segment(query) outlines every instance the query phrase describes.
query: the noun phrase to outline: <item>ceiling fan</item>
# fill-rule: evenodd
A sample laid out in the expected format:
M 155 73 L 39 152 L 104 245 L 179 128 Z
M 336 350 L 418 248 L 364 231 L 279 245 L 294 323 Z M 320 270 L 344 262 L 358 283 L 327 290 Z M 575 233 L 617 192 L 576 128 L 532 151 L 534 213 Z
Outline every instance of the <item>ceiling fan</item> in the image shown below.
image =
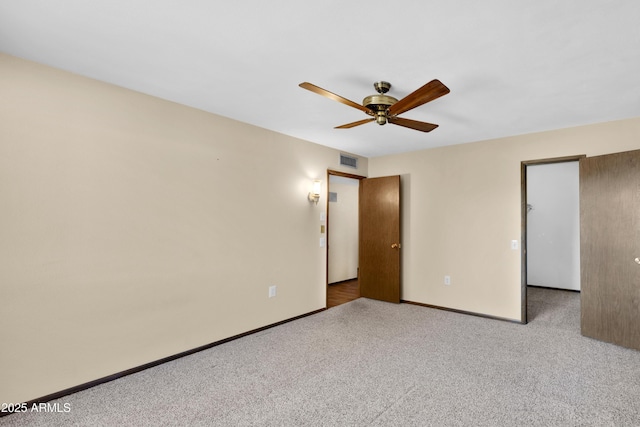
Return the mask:
M 374 82 L 374 87 L 378 94 L 365 97 L 361 105 L 307 82 L 302 82 L 299 86 L 323 96 L 360 110 L 373 117 L 334 127 L 338 129 L 350 128 L 374 121 L 381 125 L 389 123 L 429 133 L 439 125 L 398 117 L 398 115 L 445 95 L 451 91 L 439 80 L 435 79 L 399 100 L 386 94 L 391 87 L 390 83 L 383 81 Z

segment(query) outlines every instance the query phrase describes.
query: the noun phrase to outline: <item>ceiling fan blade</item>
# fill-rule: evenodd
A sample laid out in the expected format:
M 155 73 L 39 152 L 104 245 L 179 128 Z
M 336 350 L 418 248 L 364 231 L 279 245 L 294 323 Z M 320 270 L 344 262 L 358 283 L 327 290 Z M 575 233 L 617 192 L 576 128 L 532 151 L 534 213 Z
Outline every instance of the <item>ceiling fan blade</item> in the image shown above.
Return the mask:
M 429 132 L 433 130 L 438 127 L 438 125 L 404 118 L 392 117 L 388 118 L 389 123 L 409 128 L 417 130 L 424 132 Z
M 451 91 L 445 85 L 438 80 L 434 79 L 420 88 L 400 100 L 388 109 L 388 114 L 394 116 L 402 113 L 429 102 L 449 93 Z
M 371 122 L 375 120 L 375 118 L 370 118 L 366 119 L 350 123 L 339 126 L 336 126 L 335 129 L 345 129 L 354 127 L 367 123 Z
M 303 88 L 318 94 L 352 107 L 360 110 L 368 114 L 373 115 L 373 111 L 359 104 L 326 90 L 307 82 L 304 82 L 298 85 Z

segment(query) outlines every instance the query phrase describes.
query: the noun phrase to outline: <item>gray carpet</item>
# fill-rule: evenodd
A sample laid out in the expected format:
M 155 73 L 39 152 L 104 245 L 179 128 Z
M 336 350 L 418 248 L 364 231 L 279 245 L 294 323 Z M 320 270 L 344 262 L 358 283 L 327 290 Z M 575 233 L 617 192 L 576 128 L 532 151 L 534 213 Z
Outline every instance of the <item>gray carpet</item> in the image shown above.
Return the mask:
M 72 412 L 15 414 L 0 419 L 1 426 L 189 425 L 218 426 L 557 426 L 640 426 L 640 352 L 582 337 L 579 332 L 579 293 L 531 288 L 529 292 L 529 325 L 521 325 L 404 304 L 397 305 L 362 299 L 298 320 L 60 399 L 59 404 L 70 403 Z

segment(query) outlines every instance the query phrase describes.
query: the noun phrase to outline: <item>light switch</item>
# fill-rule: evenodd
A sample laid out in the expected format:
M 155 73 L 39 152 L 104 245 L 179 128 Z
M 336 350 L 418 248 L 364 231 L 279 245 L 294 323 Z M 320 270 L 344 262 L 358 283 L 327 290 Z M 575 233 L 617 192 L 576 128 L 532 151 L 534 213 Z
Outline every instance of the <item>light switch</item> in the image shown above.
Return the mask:
M 517 250 L 519 245 L 517 244 L 519 243 L 518 240 L 512 240 L 511 243 L 511 249 L 513 250 Z
M 325 212 L 321 212 L 320 215 L 320 221 L 323 222 L 326 220 L 326 214 Z
M 321 225 L 320 229 L 320 233 L 323 234 L 325 233 L 325 226 L 323 225 Z
M 325 239 L 324 237 L 320 237 L 319 246 L 321 247 L 325 247 Z

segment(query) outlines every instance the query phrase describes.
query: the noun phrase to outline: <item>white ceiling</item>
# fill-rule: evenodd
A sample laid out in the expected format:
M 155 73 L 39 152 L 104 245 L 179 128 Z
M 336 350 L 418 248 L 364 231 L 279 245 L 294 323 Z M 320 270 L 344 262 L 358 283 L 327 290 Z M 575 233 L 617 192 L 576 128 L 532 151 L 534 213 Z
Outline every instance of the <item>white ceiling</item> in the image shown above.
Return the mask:
M 330 0 L 310 3 L 293 0 L 120 0 L 98 1 L 74 0 L 8 0 L 0 2 L 0 51 L 335 148 L 368 157 L 640 116 L 640 2 L 633 0 L 540 0 L 525 2 L 509 0 L 358 1 Z M 368 117 L 363 112 L 297 87 L 305 80 L 359 103 L 374 91 L 372 82 L 385 79 L 394 85 L 389 94 L 399 99 L 436 77 L 452 89 L 450 94 L 401 115 L 407 118 L 440 124 L 429 134 L 397 126 L 369 124 L 340 131 L 332 127 Z

